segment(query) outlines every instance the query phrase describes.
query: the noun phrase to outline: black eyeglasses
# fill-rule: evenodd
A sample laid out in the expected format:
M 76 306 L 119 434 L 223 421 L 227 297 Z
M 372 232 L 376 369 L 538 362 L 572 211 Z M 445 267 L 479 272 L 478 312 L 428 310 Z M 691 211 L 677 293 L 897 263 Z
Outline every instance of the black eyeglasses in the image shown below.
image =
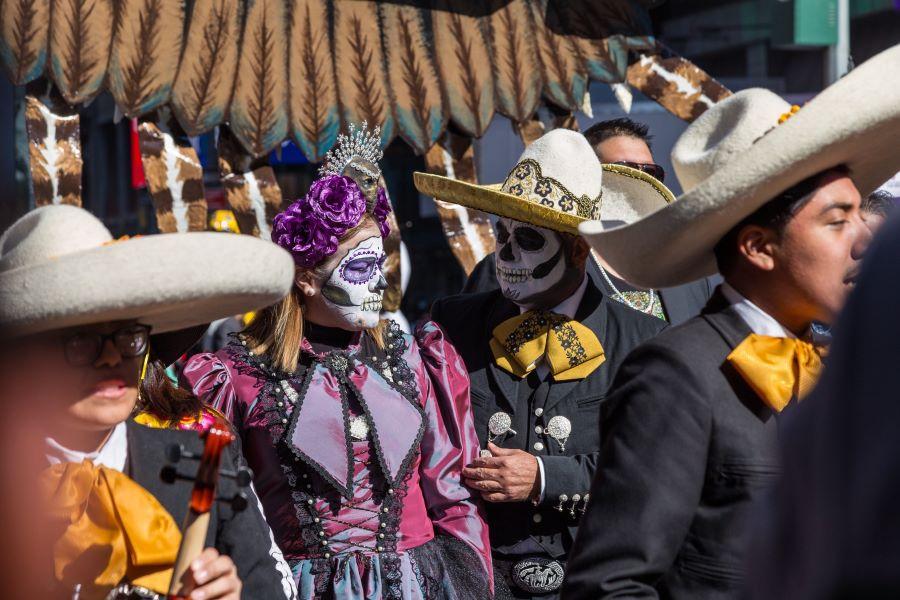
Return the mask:
M 654 163 L 636 163 L 628 161 L 617 161 L 611 164 L 620 165 L 639 170 L 650 175 L 655 178 L 660 182 L 664 182 L 665 176 L 665 171 L 663 167 Z
M 64 350 L 67 362 L 73 367 L 81 367 L 93 364 L 101 355 L 106 341 L 110 340 L 123 358 L 133 358 L 143 356 L 148 350 L 151 327 L 141 324 L 136 324 L 124 327 L 108 334 L 85 332 L 76 333 L 63 339 Z

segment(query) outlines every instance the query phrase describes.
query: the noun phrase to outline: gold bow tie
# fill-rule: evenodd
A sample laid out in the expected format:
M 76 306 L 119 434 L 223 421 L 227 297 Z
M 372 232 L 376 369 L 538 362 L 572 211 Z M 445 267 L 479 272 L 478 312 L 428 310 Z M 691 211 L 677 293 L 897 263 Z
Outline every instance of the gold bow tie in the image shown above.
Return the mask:
M 534 369 L 542 358 L 546 359 L 549 368 L 556 380 L 575 380 L 585 378 L 605 361 L 604 350 L 597 336 L 589 329 L 580 323 L 565 316 L 546 311 L 531 311 L 504 321 L 494 329 L 490 344 L 497 366 L 523 379 Z
M 63 531 L 54 544 L 54 567 L 56 579 L 71 590 L 77 584 L 82 584 L 82 596 L 86 598 L 102 598 L 113 587 L 125 582 L 151 589 L 163 594 L 167 592 L 182 535 L 172 517 L 153 495 L 123 473 L 86 461 L 79 463 L 61 463 L 46 469 L 40 477 L 52 521 L 61 524 Z
M 795 396 L 799 400 L 805 397 L 815 384 L 822 369 L 821 351 L 812 344 L 795 338 L 782 338 L 751 334 L 733 350 L 727 359 L 768 406 L 780 413 Z

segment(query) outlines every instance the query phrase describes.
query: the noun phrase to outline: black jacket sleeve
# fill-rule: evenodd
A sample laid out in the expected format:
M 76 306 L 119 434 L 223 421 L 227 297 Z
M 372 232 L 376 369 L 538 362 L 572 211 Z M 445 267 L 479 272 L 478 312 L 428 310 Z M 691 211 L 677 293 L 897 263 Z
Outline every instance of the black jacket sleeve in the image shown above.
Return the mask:
M 235 564 L 243 585 L 241 599 L 246 600 L 276 600 L 281 599 L 296 600 L 297 592 L 290 569 L 275 541 L 270 528 L 263 515 L 262 507 L 252 487 L 243 490 L 247 495 L 247 508 L 235 512 L 228 504 L 220 503 L 220 515 L 216 540 L 216 548 L 220 553 L 230 556 Z M 231 498 L 237 490 L 234 482 L 228 479 L 220 478 L 218 497 Z M 221 462 L 226 465 L 236 464 L 240 459 L 229 449 Z
M 564 494 L 570 498 L 575 494 L 579 494 L 582 498 L 588 492 L 596 468 L 599 452 L 568 456 L 541 456 L 544 468 L 544 475 L 545 479 L 541 505 L 550 507 L 558 505 L 560 496 Z
M 703 380 L 696 376 L 685 359 L 667 346 L 652 341 L 636 349 L 623 364 L 615 380 L 601 420 L 601 450 L 597 472 L 591 488 L 591 502 L 582 520 L 570 558 L 566 581 L 562 596 L 565 600 L 608 598 L 657 598 L 655 583 L 668 571 L 684 541 L 700 499 L 705 475 L 708 444 L 712 419 Z

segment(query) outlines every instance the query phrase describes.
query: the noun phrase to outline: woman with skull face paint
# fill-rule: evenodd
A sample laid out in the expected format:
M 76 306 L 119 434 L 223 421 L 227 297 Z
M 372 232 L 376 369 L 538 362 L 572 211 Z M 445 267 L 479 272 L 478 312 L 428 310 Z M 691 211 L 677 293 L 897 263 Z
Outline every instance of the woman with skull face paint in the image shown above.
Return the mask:
M 469 383 L 463 362 L 435 323 L 423 324 L 414 335 L 403 334 L 394 322 L 378 320 L 386 282 L 382 271 L 389 202 L 379 180 L 380 137 L 362 128 L 341 139 L 308 192 L 274 219 L 273 241 L 292 252 L 296 265 L 295 289 L 283 302 L 265 311 L 226 348 L 215 354 L 196 355 L 185 367 L 183 378 L 198 396 L 230 417 L 242 437 L 246 456 L 255 473 L 255 484 L 278 542 L 290 564 L 302 598 L 490 598 L 493 581 L 486 526 L 471 491 L 461 484 L 461 471 L 480 451 L 469 405 Z

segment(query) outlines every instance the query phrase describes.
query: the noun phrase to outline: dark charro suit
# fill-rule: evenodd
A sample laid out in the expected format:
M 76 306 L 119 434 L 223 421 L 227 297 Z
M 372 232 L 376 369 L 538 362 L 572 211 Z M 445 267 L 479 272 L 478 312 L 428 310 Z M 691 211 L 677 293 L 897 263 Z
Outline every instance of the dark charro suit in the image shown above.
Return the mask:
M 746 522 L 751 504 L 764 492 L 778 473 L 776 417 L 725 359 L 751 330 L 718 292 L 702 314 L 638 347 L 621 366 L 604 407 L 601 424 L 602 450 L 589 506 L 573 549 L 563 593 L 564 599 L 633 598 L 724 599 L 739 598 L 742 590 Z
M 665 327 L 664 322 L 606 298 L 589 280 L 575 318 L 597 335 L 605 351 L 606 361 L 584 380 L 556 382 L 550 377 L 542 383 L 534 373 L 526 379 L 519 379 L 495 365 L 489 345 L 493 329 L 503 321 L 519 314 L 521 310 L 498 291 L 459 295 L 435 302 L 431 318 L 440 323 L 465 361 L 471 381 L 471 398 L 477 433 L 484 448 L 488 443 L 488 420 L 496 412 L 505 412 L 512 416 L 512 427 L 517 433 L 496 439 L 499 446 L 525 450 L 542 458 L 545 473 L 544 494 L 541 503 L 535 507 L 531 502 L 487 504 L 492 548 L 499 567 L 522 556 L 539 555 L 564 561 L 570 549 L 585 503 L 570 501 L 577 495 L 582 499 L 588 491 L 598 457 L 599 439 L 599 409 L 617 368 L 627 354 L 641 342 L 654 336 Z M 572 432 L 563 450 L 557 441 L 536 431 L 556 415 L 564 416 L 572 422 Z M 514 589 L 518 597 L 530 597 Z M 561 505 L 562 495 L 570 499 Z
M 210 526 L 205 544 L 232 558 L 243 585 L 242 598 L 266 600 L 295 597 L 283 583 L 291 574 L 279 572 L 272 551 L 273 543 L 269 528 L 261 513 L 255 495 L 250 494 L 247 508 L 242 511 L 234 511 L 228 501 L 215 501 L 211 510 Z M 124 473 L 154 496 L 180 527 L 186 515 L 194 482 L 180 477 L 171 483 L 164 482 L 160 475 L 162 467 L 168 464 L 165 448 L 178 443 L 187 451 L 200 455 L 203 450 L 202 440 L 196 432 L 149 428 L 129 420 L 126 425 L 128 451 Z M 238 490 L 235 482 L 231 479 L 220 477 L 216 495 L 219 499 L 231 499 Z M 176 464 L 179 474 L 192 476 L 196 474 L 199 460 L 183 459 Z M 232 468 L 238 462 L 232 448 L 226 448 L 222 457 L 223 468 Z M 52 597 L 72 598 L 72 590 L 61 590 Z
M 709 300 L 715 287 L 721 280 L 720 276 L 716 275 L 679 286 L 657 290 L 667 318 L 670 325 L 678 325 L 697 315 Z M 499 285 L 496 277 L 495 254 L 491 252 L 477 264 L 466 281 L 462 293 L 471 293 L 482 292 L 498 289 Z M 597 262 L 591 258 L 587 262 L 586 271 L 594 284 L 601 290 L 606 289 Z

